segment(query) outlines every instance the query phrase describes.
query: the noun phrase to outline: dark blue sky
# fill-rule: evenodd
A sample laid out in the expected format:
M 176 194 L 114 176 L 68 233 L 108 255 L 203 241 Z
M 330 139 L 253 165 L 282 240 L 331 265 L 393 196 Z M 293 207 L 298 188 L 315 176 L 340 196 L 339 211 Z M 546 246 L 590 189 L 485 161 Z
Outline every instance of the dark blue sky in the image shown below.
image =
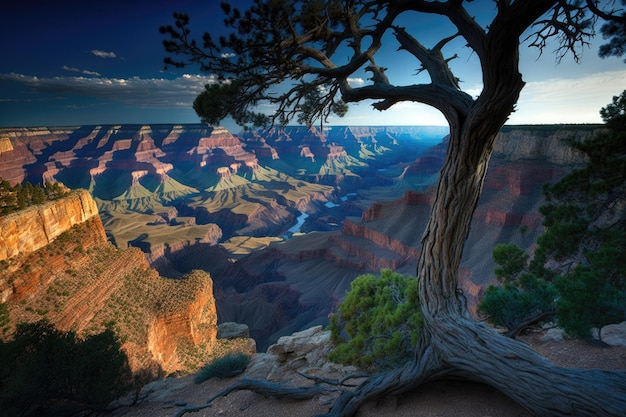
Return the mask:
M 200 74 L 194 68 L 164 72 L 162 60 L 165 55 L 158 26 L 173 23 L 172 13 L 176 11 L 189 12 L 198 38 L 203 30 L 221 30 L 223 16 L 217 0 L 180 0 L 172 1 L 122 0 L 60 1 L 23 0 L 7 2 L 0 6 L 0 52 L 3 58 L 0 62 L 0 126 L 22 126 L 145 123 L 196 123 L 198 119 L 191 107 L 193 99 L 211 79 L 210 74 Z M 626 68 L 620 59 L 601 60 L 596 56 L 597 44 L 584 52 L 582 65 L 566 59 L 558 66 L 548 50 L 537 60 L 537 51 L 522 47 L 522 73 L 528 83 L 519 102 L 518 111 L 511 117 L 511 123 L 579 123 L 600 122 L 598 110 L 626 88 Z M 443 118 L 435 111 L 413 103 L 401 103 L 382 113 L 372 110 L 368 103 L 352 106 L 347 118 L 332 120 L 334 124 L 444 124 Z M 475 56 L 467 53 L 450 64 L 463 82 L 462 87 L 471 94 L 478 95 L 481 89 L 480 75 L 476 70 Z M 390 68 L 389 72 L 399 84 L 410 82 L 418 63 L 407 64 L 406 56 L 394 56 L 397 45 L 390 45 L 387 62 L 381 64 Z M 407 19 L 407 23 L 426 28 L 438 27 L 439 22 Z M 481 0 L 478 7 L 477 13 L 488 13 L 491 3 Z M 366 82 L 367 74 L 355 74 L 353 81 L 356 85 Z M 226 128 L 237 129 L 226 122 Z M 247 3 L 234 1 L 234 6 Z

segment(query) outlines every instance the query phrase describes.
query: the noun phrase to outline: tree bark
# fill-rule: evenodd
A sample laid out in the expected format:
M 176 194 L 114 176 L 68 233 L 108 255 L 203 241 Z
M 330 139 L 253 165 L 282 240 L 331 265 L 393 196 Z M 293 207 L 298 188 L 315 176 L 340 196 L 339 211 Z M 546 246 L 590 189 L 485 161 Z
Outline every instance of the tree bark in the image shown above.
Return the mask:
M 534 413 L 543 416 L 626 416 L 626 372 L 573 369 L 557 367 L 521 342 L 502 336 L 470 316 L 458 280 L 458 272 L 465 242 L 479 197 L 496 137 L 514 108 L 524 84 L 519 69 L 519 40 L 524 31 L 559 2 L 552 0 L 497 2 L 498 13 L 486 31 L 466 12 L 461 1 L 435 2 L 399 2 L 392 9 L 398 14 L 403 7 L 446 15 L 479 58 L 483 77 L 483 91 L 475 101 L 461 91 L 442 57 L 420 47 L 400 29 L 395 32 L 400 44 L 419 59 L 434 58 L 424 66 L 431 75 L 432 84 L 400 87 L 391 86 L 384 78 L 373 85 L 352 89 L 346 78 L 380 47 L 380 38 L 375 36 L 373 45 L 367 53 L 362 53 L 347 66 L 318 69 L 304 68 L 313 73 L 341 81 L 342 98 L 347 102 L 369 99 L 382 99 L 374 106 L 381 111 L 400 101 L 412 101 L 426 103 L 440 110 L 450 125 L 450 136 L 446 160 L 441 172 L 429 220 L 422 239 L 422 248 L 417 271 L 421 309 L 424 316 L 424 329 L 416 358 L 401 369 L 371 377 L 354 390 L 342 394 L 326 416 L 338 417 L 353 416 L 363 402 L 376 397 L 395 395 L 414 389 L 425 382 L 451 376 L 482 382 L 496 388 Z M 267 393 L 266 386 L 258 386 L 257 390 Z M 441 70 L 445 76 L 436 75 Z
M 609 372 L 594 370 L 570 369 L 557 367 L 524 344 L 498 334 L 470 316 L 458 280 L 458 272 L 464 245 L 479 196 L 497 133 L 512 110 L 524 83 L 516 71 L 508 71 L 506 63 L 515 63 L 517 56 L 498 56 L 493 63 L 500 70 L 487 72 L 494 79 L 486 79 L 485 90 L 467 114 L 448 118 L 451 127 L 447 158 L 442 169 L 429 221 L 422 239 L 422 250 L 417 272 L 421 307 L 424 315 L 424 332 L 439 365 L 437 372 L 485 383 L 499 390 L 535 414 L 543 416 L 626 416 L 626 372 Z M 429 380 L 428 376 L 420 375 L 418 380 Z
M 429 327 L 433 347 L 440 355 L 445 368 L 449 368 L 451 373 L 456 376 L 485 383 L 497 389 L 533 413 L 540 416 L 626 416 L 626 371 L 604 371 L 593 369 L 579 369 L 558 367 L 533 350 L 524 343 L 502 336 L 483 324 L 470 319 L 449 316 L 438 320 L 435 327 Z
M 355 390 L 343 393 L 328 413 L 317 417 L 343 417 L 354 416 L 361 405 L 370 400 L 387 396 L 394 396 L 414 390 L 424 383 L 440 379 L 454 377 L 484 383 L 499 390 L 534 414 L 541 416 L 624 416 L 626 412 L 626 372 L 589 369 L 562 368 L 553 364 L 524 343 L 504 337 L 482 323 L 453 314 L 439 319 L 436 327 L 427 329 L 422 351 L 413 361 L 402 368 L 370 378 Z

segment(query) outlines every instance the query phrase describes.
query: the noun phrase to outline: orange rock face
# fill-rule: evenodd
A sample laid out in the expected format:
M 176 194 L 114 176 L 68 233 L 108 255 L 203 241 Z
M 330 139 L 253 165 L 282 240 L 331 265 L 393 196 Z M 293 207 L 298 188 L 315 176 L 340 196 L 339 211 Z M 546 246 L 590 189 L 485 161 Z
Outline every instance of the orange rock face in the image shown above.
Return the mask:
M 85 190 L 76 190 L 65 198 L 49 202 L 39 206 L 30 207 L 20 212 L 0 218 L 0 261 L 13 257 L 30 253 L 45 246 L 76 224 L 82 223 L 98 214 L 97 206 L 89 193 Z
M 186 307 L 155 316 L 149 325 L 147 337 L 148 342 L 147 347 L 155 360 L 167 372 L 173 372 L 184 367 L 184 358 L 180 353 L 180 345 L 197 346 L 203 346 L 207 349 L 211 348 L 215 342 L 217 333 L 217 315 L 213 293 L 213 285 L 211 279 L 205 279 L 197 286 L 193 299 Z
M 20 322 L 33 322 L 45 318 L 61 330 L 71 330 L 82 336 L 102 331 L 106 327 L 112 327 L 123 342 L 133 371 L 160 369 L 167 372 L 189 369 L 206 363 L 216 341 L 217 327 L 217 315 L 213 293 L 213 282 L 207 273 L 195 271 L 178 279 L 163 278 L 149 266 L 144 254 L 137 248 L 119 250 L 108 242 L 94 203 L 87 191 L 79 191 L 44 205 L 14 213 L 2 219 L 1 225 L 3 256 L 0 271 L 0 302 L 8 303 L 11 330 Z M 2 337 L 10 337 L 11 331 L 5 331 Z

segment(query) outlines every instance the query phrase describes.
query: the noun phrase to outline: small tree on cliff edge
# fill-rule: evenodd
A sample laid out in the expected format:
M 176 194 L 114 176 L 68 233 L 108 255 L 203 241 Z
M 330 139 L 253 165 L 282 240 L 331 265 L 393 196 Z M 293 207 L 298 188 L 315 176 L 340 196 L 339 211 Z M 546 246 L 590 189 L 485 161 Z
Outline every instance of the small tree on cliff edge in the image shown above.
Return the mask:
M 573 336 L 585 339 L 592 337 L 592 328 L 598 329 L 596 335 L 601 341 L 601 330 L 603 326 L 626 320 L 626 90 L 619 96 L 613 96 L 613 102 L 599 111 L 607 126 L 600 134 L 582 141 L 568 140 L 569 144 L 587 157 L 586 165 L 569 173 L 556 183 L 543 185 L 546 204 L 542 206 L 544 232 L 537 240 L 532 257 L 513 243 L 496 245 L 493 252 L 494 259 L 500 267 L 494 271 L 501 285 L 488 287 L 477 310 L 486 314 L 491 323 L 506 327 L 508 335 L 515 336 L 528 327 L 555 316 L 559 325 Z
M 519 46 L 524 33 L 530 29 L 529 43 L 541 50 L 553 39 L 559 42 L 558 57 L 571 53 L 577 61 L 579 48 L 587 44 L 599 17 L 622 29 L 625 15 L 612 1 L 576 0 L 493 1 L 491 21 L 483 25 L 467 9 L 476 3 L 460 0 L 438 1 L 414 0 L 321 0 L 305 1 L 283 0 L 256 1 L 245 13 L 224 4 L 225 25 L 234 32 L 229 36 L 215 39 L 205 32 L 201 43 L 191 38 L 188 15 L 175 13 L 176 25 L 160 28 L 169 38 L 163 42 L 169 54 L 182 55 L 184 60 L 165 59 L 166 64 L 178 67 L 196 63 L 206 72 L 217 75 L 220 85 L 206 89 L 209 114 L 199 114 L 208 123 L 217 123 L 229 114 L 240 124 L 274 122 L 285 124 L 295 116 L 307 122 L 345 112 L 345 103 L 374 99 L 373 108 L 383 111 L 402 101 L 422 102 L 439 110 L 451 126 L 446 160 L 441 171 L 429 221 L 422 238 L 422 248 L 417 271 L 420 303 L 424 317 L 424 328 L 415 361 L 399 369 L 370 378 L 354 391 L 343 393 L 328 414 L 335 416 L 353 415 L 363 402 L 377 396 L 399 394 L 430 380 L 449 376 L 462 377 L 490 384 L 538 415 L 622 415 L 626 407 L 626 373 L 559 368 L 519 342 L 501 336 L 470 317 L 457 279 L 460 260 L 496 136 L 515 106 L 524 84 L 519 69 Z M 478 59 L 483 76 L 483 90 L 476 99 L 463 91 L 447 63 L 454 57 L 444 57 L 443 49 L 459 37 Z M 429 83 L 396 86 L 386 75 L 383 60 L 392 47 L 415 59 L 415 68 L 429 76 Z M 402 17 L 413 18 L 418 15 L 446 20 L 454 28 L 430 48 L 398 25 Z M 372 73 L 371 83 L 361 86 L 351 85 L 351 76 L 363 69 Z M 276 104 L 277 111 L 269 118 L 254 111 L 255 106 L 264 103 Z M 214 100 L 226 93 L 224 100 Z

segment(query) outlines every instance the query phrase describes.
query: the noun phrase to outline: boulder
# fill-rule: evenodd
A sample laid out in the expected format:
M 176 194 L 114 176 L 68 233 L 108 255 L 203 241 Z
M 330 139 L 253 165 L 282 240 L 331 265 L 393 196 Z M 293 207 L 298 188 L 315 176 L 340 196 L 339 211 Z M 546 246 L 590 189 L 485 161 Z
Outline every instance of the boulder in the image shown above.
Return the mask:
M 233 322 L 226 322 L 218 325 L 217 334 L 217 339 L 229 339 L 246 338 L 250 338 L 249 328 L 247 325 Z
M 602 341 L 611 346 L 626 346 L 626 321 L 621 323 L 617 324 L 608 325 L 602 328 L 601 334 L 602 338 Z
M 545 342 L 550 341 L 562 341 L 566 338 L 566 334 L 564 330 L 560 328 L 556 327 L 555 327 L 548 329 L 545 334 L 541 339 L 541 340 Z
M 310 366 L 319 366 L 325 359 L 332 347 L 330 339 L 330 331 L 324 331 L 322 326 L 316 326 L 306 330 L 287 336 L 280 337 L 276 344 L 270 346 L 267 351 L 268 354 L 276 355 L 278 362 L 290 362 L 292 368 L 298 368 L 306 364 Z

